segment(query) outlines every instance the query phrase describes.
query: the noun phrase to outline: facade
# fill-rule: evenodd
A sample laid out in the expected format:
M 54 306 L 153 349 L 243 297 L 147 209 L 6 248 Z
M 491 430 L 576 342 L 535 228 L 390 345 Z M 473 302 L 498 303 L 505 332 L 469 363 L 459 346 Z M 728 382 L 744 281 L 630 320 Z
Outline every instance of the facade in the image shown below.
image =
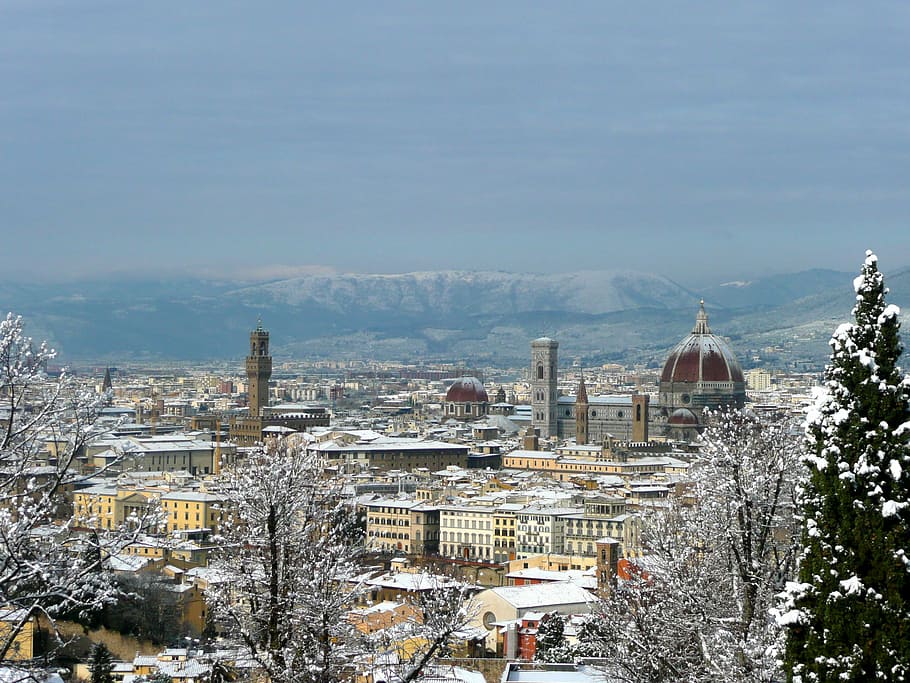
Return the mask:
M 366 516 L 366 542 L 368 550 L 419 555 L 435 554 L 439 552 L 440 516 L 438 508 L 416 500 L 383 498 L 361 504 Z
M 575 439 L 578 444 L 599 444 L 610 438 L 640 442 L 647 441 L 651 433 L 689 441 L 703 425 L 703 412 L 727 406 L 742 407 L 746 399 L 744 374 L 727 341 L 711 332 L 702 301 L 693 330 L 670 352 L 661 374 L 658 402 L 652 403 L 647 395 L 589 396 L 583 378 L 575 395 L 559 396 L 557 392 L 558 342 L 546 337 L 531 341 L 531 365 L 530 372 L 532 425 L 542 438 Z
M 517 513 L 516 542 L 517 557 L 520 559 L 534 555 L 552 553 L 563 554 L 565 545 L 565 533 L 566 515 L 580 513 L 582 509 L 575 508 L 563 509 L 554 508 L 550 506 L 528 506 Z
M 517 523 L 516 514 L 523 506 L 513 503 L 503 505 L 496 509 L 493 518 L 493 561 L 497 563 L 504 563 L 515 559 L 517 555 Z
M 378 437 L 368 441 L 348 442 L 341 440 L 330 440 L 309 445 L 307 449 L 316 453 L 331 463 L 342 466 L 345 471 L 352 472 L 372 469 L 389 470 L 393 469 L 406 470 L 428 469 L 434 471 L 453 465 L 466 469 L 468 462 L 469 447 L 465 445 L 412 438 Z
M 166 519 L 166 529 L 168 533 L 175 531 L 202 530 L 218 533 L 226 514 L 226 498 L 209 493 L 192 491 L 175 491 L 161 494 L 160 503 Z
M 689 463 L 669 455 L 657 455 L 623 459 L 614 459 L 612 455 L 588 457 L 563 455 L 547 451 L 515 450 L 503 456 L 503 468 L 546 472 L 556 479 L 565 480 L 580 476 L 599 475 L 614 475 L 626 478 L 638 478 L 659 475 L 685 475 L 689 468 Z
M 169 491 L 154 487 L 139 489 L 135 487 L 119 488 L 114 485 L 98 485 L 75 491 L 74 496 L 74 522 L 83 527 L 109 530 L 148 524 L 148 516 L 159 503 L 163 517 L 156 526 L 167 533 L 193 531 L 217 533 L 226 513 L 224 498 L 213 494 L 195 491 Z M 142 555 L 152 557 L 148 552 Z
M 574 554 L 593 558 L 597 552 L 597 545 L 600 540 L 608 538 L 618 541 L 620 557 L 638 557 L 641 553 L 639 536 L 641 524 L 639 516 L 627 513 L 625 499 L 599 496 L 585 501 L 583 513 L 567 515 L 565 519 L 565 552 L 570 555 Z
M 447 505 L 440 507 L 440 553 L 446 557 L 483 562 L 494 562 L 494 539 L 493 526 L 496 510 L 493 506 L 467 505 Z
M 104 469 L 115 472 L 187 472 L 193 476 L 203 475 L 218 472 L 219 462 L 232 463 L 236 457 L 236 447 L 232 444 L 220 444 L 211 441 L 177 435 L 159 435 L 155 436 L 133 436 L 110 439 L 101 439 L 90 444 L 86 450 L 87 462 L 96 470 Z
M 585 441 L 576 441 L 580 444 L 601 444 L 611 438 L 630 441 L 639 440 L 646 441 L 652 425 L 659 433 L 666 422 L 660 406 L 651 404 L 648 395 L 610 395 L 589 397 L 582 384 L 577 395 L 561 396 L 557 397 L 557 433 L 560 438 L 582 437 Z

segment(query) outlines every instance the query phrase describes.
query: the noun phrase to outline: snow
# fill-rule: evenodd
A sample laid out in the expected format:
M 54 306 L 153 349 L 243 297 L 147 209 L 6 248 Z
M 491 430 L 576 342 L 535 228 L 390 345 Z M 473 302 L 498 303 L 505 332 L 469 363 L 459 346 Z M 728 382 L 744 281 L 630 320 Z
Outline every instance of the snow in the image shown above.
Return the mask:
M 881 511 L 883 517 L 893 517 L 898 515 L 900 511 L 907 506 L 907 503 L 901 503 L 891 500 L 883 502 Z
M 552 607 L 562 605 L 569 605 L 591 603 L 596 602 L 597 598 L 588 591 L 571 582 L 555 582 L 509 587 L 501 587 L 490 589 L 495 594 L 518 609 L 525 609 L 535 607 Z
M 844 590 L 847 595 L 851 595 L 860 594 L 864 589 L 862 581 L 856 575 L 841 581 L 838 583 Z

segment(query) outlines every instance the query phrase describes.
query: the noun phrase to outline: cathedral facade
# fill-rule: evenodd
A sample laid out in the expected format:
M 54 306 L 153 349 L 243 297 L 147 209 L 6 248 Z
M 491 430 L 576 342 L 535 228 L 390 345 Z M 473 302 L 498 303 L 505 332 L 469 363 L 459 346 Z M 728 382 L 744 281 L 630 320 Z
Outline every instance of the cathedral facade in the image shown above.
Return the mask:
M 577 444 L 601 444 L 609 438 L 635 442 L 647 441 L 651 434 L 683 440 L 692 439 L 704 423 L 704 411 L 729 406 L 742 408 L 746 399 L 744 378 L 741 367 L 727 342 L 711 332 L 702 301 L 693 330 L 672 349 L 662 369 L 658 401 L 652 402 L 647 395 L 623 395 L 589 396 L 583 379 L 574 395 L 559 396 L 557 389 L 558 342 L 548 338 L 535 339 L 531 344 L 531 363 L 532 425 L 543 438 L 575 439 Z

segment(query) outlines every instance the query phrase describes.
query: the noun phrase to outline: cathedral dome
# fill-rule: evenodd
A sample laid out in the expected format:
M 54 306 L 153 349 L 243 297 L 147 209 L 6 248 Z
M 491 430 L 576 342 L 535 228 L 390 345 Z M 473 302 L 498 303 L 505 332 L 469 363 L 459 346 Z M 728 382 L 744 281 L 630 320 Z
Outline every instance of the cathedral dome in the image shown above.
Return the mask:
M 489 401 L 488 395 L 483 385 L 480 380 L 474 377 L 462 377 L 455 380 L 446 393 L 446 403 L 485 403 Z
M 693 412 L 693 411 L 687 408 L 677 408 L 670 416 L 668 420 L 668 424 L 674 426 L 693 426 L 698 425 L 698 418 Z
M 672 350 L 664 366 L 661 377 L 661 382 L 690 382 L 697 383 L 704 382 L 717 383 L 744 382 L 743 372 L 739 363 L 726 341 L 711 332 L 707 322 L 707 316 L 702 302 L 693 331 Z
M 662 406 L 672 411 L 677 408 L 691 408 L 697 417 L 705 408 L 715 410 L 725 406 L 743 407 L 746 399 L 744 375 L 735 354 L 724 339 L 712 333 L 708 325 L 708 318 L 702 301 L 692 332 L 676 345 L 670 353 L 664 365 L 660 380 L 660 398 Z

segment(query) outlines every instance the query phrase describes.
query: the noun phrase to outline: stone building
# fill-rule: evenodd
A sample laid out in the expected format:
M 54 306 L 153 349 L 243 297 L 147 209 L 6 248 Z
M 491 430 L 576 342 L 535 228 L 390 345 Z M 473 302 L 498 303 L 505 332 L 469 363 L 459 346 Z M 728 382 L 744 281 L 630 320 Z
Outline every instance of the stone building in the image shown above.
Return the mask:
M 558 369 L 558 342 L 548 338 L 531 341 L 531 398 L 532 426 L 542 438 L 575 439 L 578 444 L 601 444 L 610 437 L 631 442 L 646 442 L 651 434 L 685 440 L 691 439 L 703 424 L 703 414 L 706 409 L 714 410 L 725 406 L 742 407 L 746 399 L 744 378 L 741 367 L 727 342 L 711 332 L 702 301 L 693 331 L 675 346 L 664 363 L 659 388 L 659 400 L 653 403 L 648 395 L 589 395 L 582 377 L 575 395 L 559 396 L 557 391 Z
M 260 322 L 250 335 L 250 353 L 246 359 L 246 365 L 249 411 L 247 416 L 235 417 L 230 420 L 229 433 L 231 441 L 242 446 L 250 446 L 263 441 L 265 434 L 279 427 L 282 432 L 303 432 L 314 426 L 329 426 L 330 417 L 327 411 L 320 407 L 301 407 L 294 412 L 274 411 L 269 407 L 269 382 L 272 371 L 272 358 L 269 351 L 269 332 L 263 328 Z

